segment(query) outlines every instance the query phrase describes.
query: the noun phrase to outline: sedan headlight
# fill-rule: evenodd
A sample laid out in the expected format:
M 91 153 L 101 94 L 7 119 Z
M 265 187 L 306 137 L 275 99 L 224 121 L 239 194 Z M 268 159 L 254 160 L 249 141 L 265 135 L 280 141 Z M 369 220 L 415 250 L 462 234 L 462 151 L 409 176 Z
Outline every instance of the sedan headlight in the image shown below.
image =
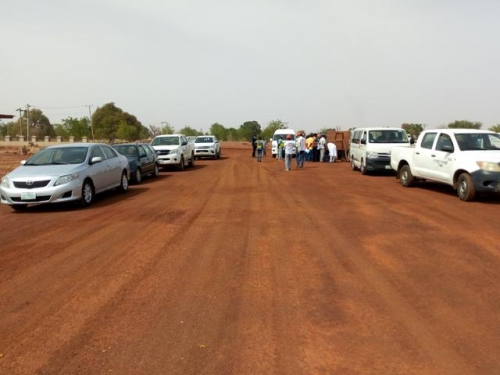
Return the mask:
M 500 172 L 500 163 L 494 162 L 478 161 L 476 162 L 480 169 L 491 172 Z
M 6 188 L 10 187 L 10 182 L 9 178 L 5 177 L 4 176 L 1 180 L 1 186 Z
M 70 182 L 74 180 L 78 179 L 78 174 L 72 174 L 68 175 L 65 175 L 58 178 L 55 183 L 54 186 L 62 185 Z

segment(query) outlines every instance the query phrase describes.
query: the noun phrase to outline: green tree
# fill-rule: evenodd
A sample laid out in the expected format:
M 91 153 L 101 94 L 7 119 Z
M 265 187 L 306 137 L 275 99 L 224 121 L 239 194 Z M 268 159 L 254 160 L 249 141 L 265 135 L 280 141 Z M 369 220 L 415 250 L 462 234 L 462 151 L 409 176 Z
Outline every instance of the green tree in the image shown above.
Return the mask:
M 137 128 L 134 126 L 126 122 L 126 120 L 122 119 L 119 124 L 118 128 L 116 132 L 116 136 L 121 140 L 132 141 L 138 139 Z
M 136 117 L 115 106 L 115 103 L 106 103 L 104 106 L 97 108 L 92 117 L 92 122 L 94 129 L 94 134 L 97 139 L 114 139 L 118 137 L 118 128 L 122 126 L 121 132 L 128 136 L 131 140 L 140 138 L 142 124 L 138 121 Z M 126 130 L 122 123 L 124 122 L 134 128 L 134 135 L 130 134 L 131 130 L 127 128 Z
M 0 122 L 0 134 L 2 138 L 3 138 L 8 135 L 12 138 L 14 138 L 20 135 L 20 126 L 18 121 L 11 121 L 7 123 L 4 123 Z
M 84 137 L 91 137 L 90 121 L 88 117 L 83 117 L 78 119 L 78 118 L 69 117 L 62 120 L 62 125 L 66 131 L 68 135 L 73 136 L 77 139 L 81 139 Z
M 203 133 L 192 128 L 188 126 L 186 126 L 179 130 L 180 133 L 185 135 L 188 136 L 196 136 L 203 135 Z
M 267 125 L 262 131 L 262 135 L 263 139 L 271 139 L 277 129 L 287 129 L 288 127 L 286 123 L 281 120 L 277 119 L 279 120 L 274 120 L 270 121 Z
M 458 120 L 452 123 L 448 124 L 447 128 L 458 128 L 475 129 L 479 129 L 482 127 L 482 123 L 478 122 L 473 122 L 465 120 L 462 120 L 458 121 Z
M 497 133 L 500 133 L 500 124 L 499 124 L 492 126 L 488 129 L 491 131 L 493 131 Z
M 42 138 L 46 136 L 53 137 L 55 136 L 55 132 L 48 118 L 44 115 L 42 111 L 38 109 L 30 109 L 29 114 L 25 111 L 23 115 L 24 120 L 29 118 L 29 129 L 30 127 L 29 133 L 30 137 L 33 136 L 37 136 L 38 138 Z
M 413 136 L 416 139 L 424 129 L 425 127 L 425 125 L 421 124 L 405 123 L 401 125 L 401 128 L 405 130 L 408 134 Z
M 236 141 L 240 140 L 238 130 L 235 128 L 228 128 L 226 132 L 226 139 L 224 140 L 231 141 Z
M 174 127 L 167 123 L 161 129 L 161 134 L 174 134 L 175 132 L 175 131 Z
M 141 126 L 139 137 L 142 140 L 150 139 L 152 134 L 148 128 L 144 126 Z
M 65 140 L 69 139 L 70 133 L 66 127 L 62 124 L 55 124 L 54 127 L 55 135 L 58 136 L 62 137 L 63 140 Z
M 242 124 L 238 130 L 239 134 L 239 139 L 242 140 L 251 141 L 252 137 L 255 136 L 259 135 L 261 132 L 261 128 L 260 123 L 259 125 L 257 121 L 247 121 Z
M 228 134 L 227 133 L 227 129 L 222 125 L 218 123 L 215 123 L 210 126 L 209 133 L 215 136 L 220 140 L 225 141 L 227 141 Z

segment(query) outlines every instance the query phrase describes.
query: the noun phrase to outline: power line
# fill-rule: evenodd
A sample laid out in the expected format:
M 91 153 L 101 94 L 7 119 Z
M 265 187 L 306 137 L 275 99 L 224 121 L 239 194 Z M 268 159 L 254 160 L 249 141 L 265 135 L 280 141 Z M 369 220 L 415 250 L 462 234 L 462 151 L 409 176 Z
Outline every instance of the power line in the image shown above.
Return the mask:
M 88 105 L 72 106 L 53 107 L 44 106 L 31 105 L 31 107 L 32 107 L 40 109 L 66 109 L 81 108 L 88 107 Z

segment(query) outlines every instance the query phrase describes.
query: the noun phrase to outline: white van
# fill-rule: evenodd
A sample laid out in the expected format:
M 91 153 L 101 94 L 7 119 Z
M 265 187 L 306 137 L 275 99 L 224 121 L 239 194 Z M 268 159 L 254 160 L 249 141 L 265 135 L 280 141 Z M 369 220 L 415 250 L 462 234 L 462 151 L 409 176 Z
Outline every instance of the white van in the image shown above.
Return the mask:
M 351 131 L 349 156 L 352 170 L 360 170 L 363 175 L 373 171 L 392 170 L 390 163 L 390 158 L 391 148 L 395 146 L 399 146 L 403 144 L 409 144 L 409 138 L 405 130 L 401 128 L 357 128 Z
M 278 147 L 277 142 L 280 137 L 284 140 L 286 140 L 288 135 L 291 135 L 291 138 L 294 142 L 296 138 L 296 132 L 292 129 L 277 129 L 274 134 L 271 140 L 272 142 L 272 157 L 276 157 L 278 152 Z M 295 146 L 294 149 L 293 154 L 295 154 Z

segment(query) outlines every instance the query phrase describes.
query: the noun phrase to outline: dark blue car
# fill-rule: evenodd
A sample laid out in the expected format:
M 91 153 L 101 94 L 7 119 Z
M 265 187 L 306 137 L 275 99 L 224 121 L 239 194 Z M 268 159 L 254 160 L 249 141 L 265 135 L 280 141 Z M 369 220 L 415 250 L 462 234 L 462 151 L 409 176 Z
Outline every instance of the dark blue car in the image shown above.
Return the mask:
M 159 170 L 156 151 L 148 144 L 144 143 L 126 143 L 124 144 L 118 144 L 112 145 L 113 148 L 123 155 L 127 157 L 130 165 L 130 174 L 132 181 L 138 184 L 141 182 L 143 177 L 149 175 L 155 177 L 159 177 Z

